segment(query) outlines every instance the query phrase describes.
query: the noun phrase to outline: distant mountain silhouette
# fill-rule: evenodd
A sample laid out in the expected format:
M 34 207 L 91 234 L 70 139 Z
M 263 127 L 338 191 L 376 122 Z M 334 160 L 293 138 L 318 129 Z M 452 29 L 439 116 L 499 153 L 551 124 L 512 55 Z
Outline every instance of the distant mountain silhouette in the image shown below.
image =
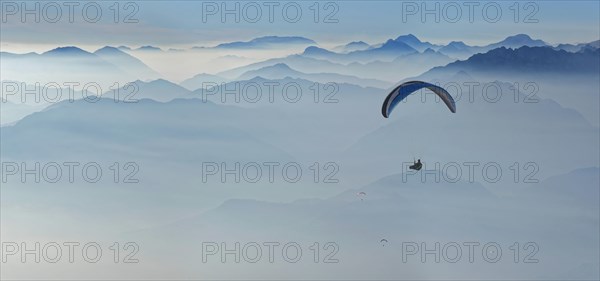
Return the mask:
M 120 66 L 114 64 L 104 59 L 99 55 L 89 52 L 73 46 L 59 47 L 40 54 L 34 53 L 22 54 L 0 53 L 0 59 L 2 59 L 2 71 L 3 79 L 35 83 L 36 82 L 43 83 L 52 82 L 61 83 L 65 81 L 76 81 L 95 82 L 102 85 L 110 85 L 120 81 L 131 81 L 139 78 L 143 78 L 123 70 Z M 125 58 L 126 54 L 119 54 L 120 58 Z M 131 63 L 133 58 L 126 59 Z M 105 55 L 105 50 L 100 53 Z
M 349 54 L 357 57 L 361 56 L 376 55 L 386 55 L 394 58 L 400 55 L 404 55 L 417 52 L 417 50 L 413 48 L 409 45 L 401 41 L 393 40 L 390 39 L 378 48 L 374 48 L 366 50 L 360 51 L 356 51 Z
M 310 39 L 302 37 L 294 36 L 283 37 L 277 36 L 266 36 L 253 39 L 249 41 L 244 42 L 240 41 L 228 43 L 219 44 L 214 48 L 231 49 L 260 49 L 271 48 L 279 46 L 292 45 L 307 45 L 316 44 L 316 42 Z
M 167 102 L 177 98 L 183 98 L 190 97 L 191 92 L 183 87 L 169 81 L 163 79 L 153 80 L 154 81 L 145 82 L 139 80 L 124 85 L 119 90 L 119 96 L 115 98 L 115 92 L 111 90 L 104 93 L 103 97 L 111 99 L 115 99 L 127 101 L 146 99 L 150 99 L 162 102 Z M 136 85 L 131 87 L 131 83 Z
M 593 42 L 587 43 L 583 43 L 572 45 L 574 44 L 560 44 L 555 47 L 555 49 L 568 51 L 569 52 L 578 52 L 582 51 L 586 49 L 596 49 L 600 48 L 600 40 L 598 40 Z
M 474 54 L 486 52 L 490 50 L 502 47 L 509 48 L 519 48 L 525 46 L 534 47 L 549 46 L 542 40 L 533 39 L 529 36 L 525 34 L 518 34 L 516 35 L 510 36 L 501 41 L 483 46 L 470 46 L 461 41 L 451 41 L 448 45 L 441 47 L 438 51 L 455 58 L 465 59 Z
M 428 50 L 436 51 L 453 58 L 465 59 L 477 53 L 483 53 L 493 49 L 502 47 L 509 48 L 519 48 L 523 46 L 537 47 L 542 46 L 548 46 L 544 41 L 535 39 L 525 34 L 519 34 L 508 37 L 501 41 L 483 46 L 470 46 L 461 41 L 453 41 L 446 45 L 438 45 L 422 41 L 413 34 L 408 34 L 399 36 L 394 39 L 389 39 L 383 43 L 370 46 L 362 41 L 357 42 L 353 42 L 345 46 L 340 46 L 333 49 L 333 51 L 313 46 L 306 48 L 302 55 L 310 57 L 329 60 L 335 62 L 345 63 L 356 62 L 370 62 L 378 60 L 385 61 L 389 61 L 398 57 L 414 53 L 421 53 Z M 352 46 L 359 46 L 357 50 L 348 50 Z
M 390 61 L 400 56 L 416 53 L 418 53 L 418 51 L 407 44 L 400 41 L 390 40 L 377 47 L 374 47 L 363 50 L 354 51 L 347 53 L 337 53 L 324 49 L 313 46 L 306 48 L 302 55 L 308 57 L 328 60 L 334 62 L 342 63 L 359 62 L 370 62 L 379 60 L 384 61 Z
M 154 70 L 149 67 L 140 60 L 124 52 L 117 48 L 106 46 L 94 52 L 94 54 L 126 71 L 132 75 L 141 79 L 158 79 L 161 75 Z
M 342 54 L 338 53 L 322 48 L 315 46 L 310 46 L 306 48 L 302 54 L 306 56 L 317 58 L 327 58 L 329 57 L 336 56 L 342 57 L 346 54 Z
M 299 71 L 312 71 L 317 68 L 321 71 L 334 72 L 339 72 L 333 70 L 343 68 L 343 64 L 336 63 L 326 60 L 309 57 L 296 54 L 281 58 L 274 58 L 259 62 L 253 63 L 243 66 L 234 68 L 217 73 L 218 76 L 225 77 L 229 79 L 234 79 L 246 72 L 268 66 L 274 65 L 278 63 L 284 63 L 293 68 Z
M 42 56 L 47 57 L 64 57 L 68 56 L 74 58 L 93 58 L 94 56 L 93 54 L 74 46 L 67 46 L 65 47 L 59 47 L 46 52 L 42 53 Z
M 440 52 L 449 56 L 457 58 L 468 57 L 472 55 L 474 51 L 472 47 L 465 44 L 464 42 L 460 41 L 452 41 L 447 45 L 439 49 L 439 53 Z
M 333 50 L 337 52 L 344 53 L 355 51 L 368 49 L 371 46 L 363 41 L 354 41 L 345 45 L 336 47 Z
M 406 44 L 420 52 L 422 52 L 427 49 L 429 48 L 430 49 L 437 50 L 443 46 L 437 45 L 435 45 L 428 42 L 423 42 L 416 37 L 416 36 L 412 34 L 408 34 L 406 35 L 402 35 L 396 38 L 395 41 L 400 42 L 402 42 Z
M 139 51 L 147 51 L 158 52 L 162 51 L 162 49 L 152 46 L 148 45 L 146 46 L 142 46 L 134 50 Z
M 402 56 L 396 56 L 392 55 L 392 60 L 388 56 L 386 61 L 376 60 L 377 57 L 372 57 L 366 56 L 366 62 L 356 62 L 347 54 L 332 52 L 328 50 L 313 46 L 306 48 L 302 54 L 289 56 L 281 58 L 276 58 L 231 69 L 217 74 L 217 75 L 231 79 L 234 79 L 246 72 L 281 63 L 283 63 L 296 70 L 306 73 L 324 72 L 325 73 L 334 73 L 359 77 L 363 78 L 390 81 L 394 83 L 398 81 L 404 77 L 408 77 L 420 74 L 436 66 L 445 65 L 453 60 L 444 54 L 431 50 L 418 53 L 413 49 L 412 53 Z M 387 57 L 380 57 L 384 59 Z
M 365 87 L 387 88 L 393 85 L 391 83 L 379 80 L 359 78 L 359 77 L 333 73 L 306 73 L 300 72 L 291 68 L 287 65 L 282 63 L 279 63 L 274 65 L 261 68 L 257 70 L 252 70 L 245 73 L 238 77 L 238 80 L 247 80 L 258 76 L 269 79 L 283 79 L 288 77 L 304 79 L 321 83 L 328 83 L 332 82 L 339 83 L 346 83 L 353 84 Z
M 477 54 L 464 61 L 457 61 L 441 67 L 433 68 L 422 76 L 432 76 L 443 73 L 455 73 L 459 71 L 465 71 L 470 74 L 487 73 L 510 73 L 514 74 L 523 73 L 539 74 L 546 73 L 561 73 L 566 74 L 589 73 L 598 73 L 600 69 L 598 62 L 599 50 L 590 50 L 580 53 L 572 53 L 562 50 L 555 50 L 550 47 L 529 47 L 525 46 L 517 49 L 508 49 L 504 47 L 492 50 L 483 54 Z
M 507 37 L 507 38 L 499 42 L 488 45 L 482 48 L 485 50 L 489 50 L 501 47 L 512 48 L 519 48 L 525 46 L 533 47 L 548 46 L 544 41 L 540 40 L 536 40 L 525 34 L 518 34 L 516 35 Z

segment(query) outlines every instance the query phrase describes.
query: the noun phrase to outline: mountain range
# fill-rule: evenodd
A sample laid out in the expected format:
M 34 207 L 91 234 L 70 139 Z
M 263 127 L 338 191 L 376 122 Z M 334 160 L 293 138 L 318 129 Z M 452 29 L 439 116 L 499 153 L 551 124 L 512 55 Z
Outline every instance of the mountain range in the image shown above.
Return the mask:
M 114 47 L 107 46 L 102 48 L 95 51 L 94 54 L 98 56 L 108 62 L 122 69 L 128 73 L 132 76 L 137 77 L 144 79 L 157 79 L 161 77 L 159 73 L 149 67 L 140 60 L 124 52 L 119 49 Z
M 296 36 L 266 36 L 253 39 L 249 41 L 238 41 L 220 44 L 212 48 L 219 49 L 265 49 L 286 47 L 295 46 L 304 46 L 309 45 L 316 44 L 316 42 L 310 39 L 304 37 Z M 198 49 L 202 49 L 206 47 L 194 47 Z
M 453 62 L 445 66 L 436 67 L 423 74 L 423 77 L 439 75 L 442 72 L 446 72 L 455 73 L 460 71 L 464 71 L 475 74 L 482 73 L 510 73 L 514 75 L 529 73 L 537 74 L 552 73 L 572 74 L 597 73 L 600 69 L 598 62 L 600 54 L 600 49 L 588 49 L 583 52 L 573 53 L 562 50 L 556 50 L 550 47 L 531 47 L 526 46 L 516 49 L 501 47 L 494 49 L 482 54 L 476 54 L 466 60 Z
M 304 79 L 321 83 L 348 83 L 366 87 L 385 88 L 392 86 L 393 84 L 388 82 L 374 79 L 366 79 L 353 76 L 334 73 L 305 73 L 294 70 L 284 63 L 279 63 L 274 65 L 265 67 L 255 70 L 250 70 L 239 76 L 236 80 L 247 80 L 258 76 L 269 79 L 283 79 L 288 77 Z
M 91 53 L 74 46 L 61 47 L 39 54 L 35 53 L 21 54 L 16 54 L 1 52 L 0 57 L 2 61 L 1 69 L 4 75 L 3 79 L 36 83 L 45 83 L 52 82 L 61 83 L 75 81 L 86 81 L 82 83 L 96 83 L 107 88 L 117 82 L 127 82 L 139 79 L 155 79 L 161 76 L 138 59 L 116 48 L 110 47 L 105 47 Z
M 128 102 L 136 102 L 142 99 L 150 99 L 161 102 L 167 102 L 179 98 L 189 98 L 191 94 L 191 91 L 179 85 L 163 79 L 158 79 L 146 82 L 138 80 L 128 83 L 117 89 L 108 91 L 103 94 L 104 98 Z

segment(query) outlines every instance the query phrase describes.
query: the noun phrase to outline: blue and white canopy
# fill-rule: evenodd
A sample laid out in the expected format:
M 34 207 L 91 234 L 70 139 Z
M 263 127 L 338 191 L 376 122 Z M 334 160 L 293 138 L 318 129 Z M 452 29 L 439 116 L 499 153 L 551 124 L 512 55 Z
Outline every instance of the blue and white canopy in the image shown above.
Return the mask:
M 393 89 L 390 94 L 386 98 L 382 107 L 382 113 L 385 118 L 388 118 L 391 112 L 396 106 L 400 102 L 412 93 L 424 88 L 426 88 L 430 90 L 439 96 L 445 103 L 452 113 L 456 113 L 456 107 L 455 102 L 451 95 L 444 89 L 438 86 L 428 83 L 420 81 L 411 81 L 402 84 Z

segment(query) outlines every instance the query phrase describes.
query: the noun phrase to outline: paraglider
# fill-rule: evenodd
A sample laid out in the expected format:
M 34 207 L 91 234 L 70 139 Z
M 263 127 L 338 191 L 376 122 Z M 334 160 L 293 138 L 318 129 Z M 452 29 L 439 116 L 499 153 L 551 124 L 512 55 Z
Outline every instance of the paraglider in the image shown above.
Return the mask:
M 388 244 L 388 240 L 386 239 L 381 239 L 380 242 L 381 243 L 384 248 L 387 242 Z
M 426 88 L 438 95 L 450 110 L 452 113 L 456 113 L 456 107 L 455 102 L 451 95 L 447 91 L 441 87 L 428 83 L 420 81 L 409 81 L 411 82 L 406 82 L 398 86 L 391 91 L 386 98 L 382 106 L 382 115 L 386 118 L 388 118 L 393 109 L 403 100 L 412 93 L 422 89 Z
M 456 105 L 452 96 L 443 88 L 432 84 L 421 81 L 410 81 L 401 84 L 393 89 L 388 95 L 384 101 L 381 109 L 382 115 L 386 118 L 388 118 L 395 107 L 403 100 L 413 93 L 417 91 L 425 88 L 431 91 L 441 98 L 452 113 L 456 113 Z M 422 164 L 419 158 L 418 162 L 414 162 L 409 168 L 418 171 L 422 168 Z
M 362 202 L 364 199 L 364 198 L 367 194 L 364 192 L 358 192 L 357 195 L 360 199 Z

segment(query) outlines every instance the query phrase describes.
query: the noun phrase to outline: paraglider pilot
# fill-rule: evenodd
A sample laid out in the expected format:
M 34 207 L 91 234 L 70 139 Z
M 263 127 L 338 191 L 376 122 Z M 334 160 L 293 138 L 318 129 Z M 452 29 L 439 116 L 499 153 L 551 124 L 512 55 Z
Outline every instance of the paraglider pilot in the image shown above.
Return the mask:
M 419 171 L 422 167 L 422 164 L 420 159 L 418 159 L 416 163 L 415 161 L 414 164 L 410 166 L 409 165 L 409 169 L 415 170 Z

